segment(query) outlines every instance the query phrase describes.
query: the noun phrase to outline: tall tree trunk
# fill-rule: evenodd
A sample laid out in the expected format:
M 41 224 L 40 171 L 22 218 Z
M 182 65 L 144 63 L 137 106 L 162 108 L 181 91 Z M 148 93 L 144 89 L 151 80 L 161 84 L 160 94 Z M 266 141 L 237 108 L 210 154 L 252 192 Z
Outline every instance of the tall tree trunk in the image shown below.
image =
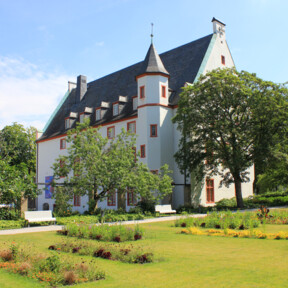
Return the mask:
M 240 175 L 238 174 L 237 174 L 233 176 L 234 180 L 235 189 L 237 205 L 237 208 L 244 208 L 244 204 L 242 196 L 242 188 L 241 184 L 242 184 Z

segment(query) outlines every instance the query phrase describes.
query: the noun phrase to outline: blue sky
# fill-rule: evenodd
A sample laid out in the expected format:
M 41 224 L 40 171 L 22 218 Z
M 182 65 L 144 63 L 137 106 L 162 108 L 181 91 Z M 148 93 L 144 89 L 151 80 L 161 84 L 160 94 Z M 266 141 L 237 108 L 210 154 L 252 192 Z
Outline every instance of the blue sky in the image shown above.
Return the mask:
M 237 69 L 255 73 L 261 78 L 279 83 L 288 82 L 288 58 L 287 54 L 288 38 L 288 25 L 287 20 L 288 0 L 243 0 L 239 1 L 219 0 L 176 0 L 68 0 L 0 0 L 0 129 L 15 122 L 42 129 L 50 116 L 67 90 L 67 82 L 76 80 L 77 75 L 87 75 L 88 82 L 143 60 L 150 44 L 151 22 L 154 22 L 154 44 L 159 54 L 212 33 L 211 19 L 215 17 L 226 24 L 226 38 Z

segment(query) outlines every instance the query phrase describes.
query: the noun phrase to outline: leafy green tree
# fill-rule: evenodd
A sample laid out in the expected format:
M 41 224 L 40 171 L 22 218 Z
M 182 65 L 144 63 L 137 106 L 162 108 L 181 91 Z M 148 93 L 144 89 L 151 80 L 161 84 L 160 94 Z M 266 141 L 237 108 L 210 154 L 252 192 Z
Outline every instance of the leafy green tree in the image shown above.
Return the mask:
M 221 184 L 229 185 L 234 182 L 236 192 L 237 206 L 243 208 L 241 183 L 249 180 L 247 170 L 254 163 L 259 170 L 264 169 L 263 161 L 269 156 L 275 135 L 284 135 L 287 124 L 288 109 L 287 102 L 288 90 L 283 86 L 262 80 L 255 75 L 244 71 L 239 72 L 234 69 L 216 69 L 201 77 L 198 82 L 184 89 L 180 99 L 177 114 L 173 120 L 177 124 L 182 134 L 180 142 L 179 151 L 175 154 L 176 160 L 182 172 L 188 174 L 195 173 L 197 180 L 201 181 L 204 176 L 221 175 L 222 179 Z
M 0 159 L 6 159 L 9 165 L 13 166 L 18 165 L 23 163 L 27 166 L 29 173 L 36 173 L 36 146 L 35 142 L 36 138 L 36 128 L 32 127 L 26 129 L 20 124 L 14 123 L 10 126 L 6 126 L 1 130 L 0 137 Z
M 37 186 L 35 182 L 36 164 L 36 146 L 35 142 L 36 138 L 36 129 L 32 127 L 25 129 L 21 124 L 14 123 L 13 125 L 4 127 L 0 132 L 0 202 L 6 204 L 14 204 L 15 209 L 20 215 L 21 201 L 25 198 L 35 198 L 38 194 Z
M 53 165 L 54 175 L 54 179 L 58 180 L 64 177 L 63 183 L 61 185 L 67 187 L 73 192 L 71 195 L 89 195 L 91 199 L 95 199 L 95 205 L 94 209 L 97 209 L 98 202 L 106 198 L 109 192 L 117 190 L 118 195 L 126 193 L 128 188 L 134 191 L 138 196 L 152 197 L 159 199 L 172 192 L 171 182 L 172 182 L 167 166 L 161 167 L 161 173 L 157 175 L 152 174 L 144 164 L 138 162 L 135 153 L 136 136 L 122 130 L 115 138 L 111 139 L 102 136 L 98 129 L 89 126 L 89 121 L 68 132 L 67 140 L 68 146 L 68 156 L 60 156 Z M 60 185 L 56 182 L 53 182 L 55 186 Z

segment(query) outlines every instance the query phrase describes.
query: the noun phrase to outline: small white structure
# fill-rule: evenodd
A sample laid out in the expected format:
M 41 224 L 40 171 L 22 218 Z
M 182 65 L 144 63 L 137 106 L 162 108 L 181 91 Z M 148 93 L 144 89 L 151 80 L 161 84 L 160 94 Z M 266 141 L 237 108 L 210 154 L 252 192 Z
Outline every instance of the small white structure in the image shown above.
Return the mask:
M 103 136 L 113 137 L 119 133 L 122 128 L 133 131 L 138 135 L 136 148 L 141 154 L 140 160 L 147 164 L 151 171 L 156 173 L 162 165 L 168 164 L 173 173 L 174 187 L 172 197 L 166 197 L 161 204 L 171 204 L 174 209 L 182 205 L 209 206 L 222 199 L 235 197 L 234 186 L 219 188 L 221 178 L 204 179 L 201 185 L 196 186 L 194 181 L 181 174 L 173 156 L 178 149 L 179 140 L 181 136 L 176 126 L 171 120 L 176 113 L 182 86 L 193 84 L 201 75 L 220 67 L 233 67 L 234 63 L 226 41 L 225 30 L 225 24 L 213 17 L 213 33 L 209 35 L 159 55 L 153 44 L 151 44 L 144 61 L 128 67 L 87 84 L 86 76 L 78 75 L 76 89 L 70 82 L 68 91 L 47 124 L 42 136 L 37 141 L 37 182 L 44 193 L 38 197 L 38 210 L 53 209 L 52 189 L 53 171 L 51 167 L 59 155 L 67 155 L 66 135 L 69 129 L 75 127 L 76 123 L 81 121 L 88 116 L 92 126 L 99 127 Z M 116 194 L 99 203 L 100 208 L 116 209 L 123 206 L 123 199 Z M 88 196 L 83 197 L 74 197 L 73 204 L 73 210 L 77 210 L 81 213 L 88 209 Z M 250 168 L 250 182 L 242 184 L 243 198 L 253 194 L 254 170 Z M 127 211 L 135 205 L 135 195 L 131 192 L 127 192 L 124 205 Z

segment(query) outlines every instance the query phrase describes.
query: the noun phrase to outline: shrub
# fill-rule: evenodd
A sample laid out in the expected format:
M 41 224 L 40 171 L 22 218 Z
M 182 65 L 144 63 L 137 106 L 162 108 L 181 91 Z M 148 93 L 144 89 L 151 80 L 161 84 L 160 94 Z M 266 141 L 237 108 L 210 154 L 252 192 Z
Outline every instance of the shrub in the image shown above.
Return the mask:
M 20 264 L 18 268 L 18 273 L 22 275 L 27 275 L 30 271 L 32 268 L 31 264 L 28 262 L 24 262 Z
M 9 250 L 3 250 L 1 251 L 0 252 L 0 256 L 3 261 L 9 261 L 13 260 L 13 256 L 11 251 Z
M 64 273 L 64 279 L 66 284 L 70 285 L 75 284 L 76 280 L 77 280 L 77 276 L 74 271 L 68 271 Z

